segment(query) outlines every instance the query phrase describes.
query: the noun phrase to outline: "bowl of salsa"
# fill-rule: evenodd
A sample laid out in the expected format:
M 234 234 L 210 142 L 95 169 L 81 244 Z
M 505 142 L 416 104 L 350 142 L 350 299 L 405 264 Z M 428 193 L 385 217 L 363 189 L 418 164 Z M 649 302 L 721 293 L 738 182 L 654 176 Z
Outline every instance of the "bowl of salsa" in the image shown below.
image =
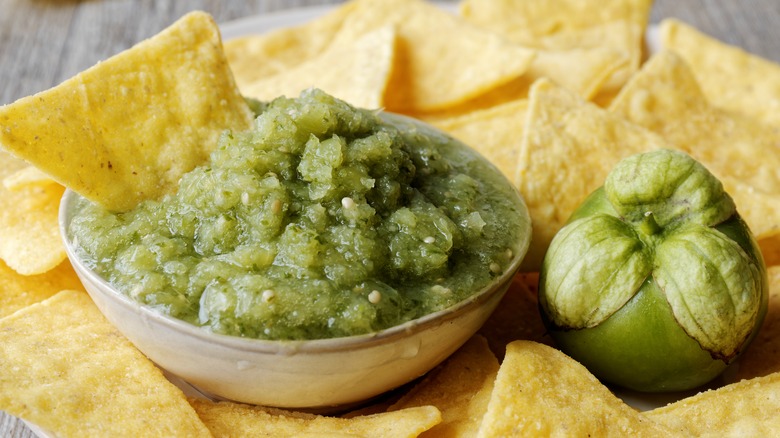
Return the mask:
M 68 190 L 61 204 L 60 221 L 68 255 L 98 307 L 137 347 L 160 366 L 210 395 L 241 402 L 291 408 L 316 408 L 357 403 L 417 378 L 451 354 L 480 327 L 501 299 L 529 246 L 531 224 L 526 207 L 517 190 L 496 168 L 468 146 L 413 118 L 357 108 L 313 88 L 294 98 L 282 97 L 267 103 L 253 102 L 257 115 L 252 130 L 225 133 L 207 163 L 182 176 L 177 193 L 144 202 L 130 212 L 112 212 Z

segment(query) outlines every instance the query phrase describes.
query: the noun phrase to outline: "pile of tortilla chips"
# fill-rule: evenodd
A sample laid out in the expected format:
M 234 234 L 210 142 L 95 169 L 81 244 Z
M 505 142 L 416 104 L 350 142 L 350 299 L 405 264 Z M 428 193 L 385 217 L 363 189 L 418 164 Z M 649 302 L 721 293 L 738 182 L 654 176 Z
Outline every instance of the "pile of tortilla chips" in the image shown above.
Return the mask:
M 193 12 L 156 36 L 52 89 L 0 109 L 0 276 L 0 408 L 59 436 L 442 436 L 773 436 L 780 431 L 780 240 L 780 66 L 724 44 L 674 19 L 660 23 L 660 51 L 647 54 L 643 43 L 652 2 L 648 0 L 546 0 L 462 0 L 456 13 L 422 0 L 353 0 L 310 22 L 222 43 L 215 23 L 205 14 Z M 451 357 L 421 379 L 352 411 L 318 415 L 188 396 L 104 320 L 85 292 L 65 257 L 57 224 L 57 207 L 64 185 L 118 211 L 174 189 L 178 176 L 204 160 L 223 129 L 243 129 L 252 121 L 242 95 L 264 100 L 297 93 L 315 86 L 359 106 L 403 113 L 424 119 L 479 150 L 520 189 L 531 211 L 534 230 L 531 250 L 502 303 L 478 334 Z M 604 386 L 582 366 L 557 350 L 546 334 L 537 308 L 536 273 L 548 244 L 576 206 L 603 181 L 610 168 L 625 156 L 656 148 L 680 148 L 707 166 L 724 184 L 758 240 L 769 268 L 770 302 L 764 326 L 741 360 L 705 390 L 659 396 L 629 394 Z

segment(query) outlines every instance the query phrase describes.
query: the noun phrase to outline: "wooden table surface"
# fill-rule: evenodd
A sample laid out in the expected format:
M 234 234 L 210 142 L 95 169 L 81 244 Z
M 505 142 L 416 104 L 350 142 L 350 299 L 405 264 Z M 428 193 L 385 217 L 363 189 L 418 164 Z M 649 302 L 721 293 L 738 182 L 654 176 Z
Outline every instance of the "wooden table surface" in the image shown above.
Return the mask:
M 170 0 L 0 0 L 0 105 L 49 88 L 104 59 L 156 33 L 190 10 L 200 9 L 211 13 L 220 24 L 245 17 L 302 7 L 341 3 L 337 0 L 192 0 L 186 2 Z M 655 0 L 650 23 L 655 23 L 666 17 L 676 17 L 721 40 L 780 63 L 780 0 Z M 0 412 L 0 437 L 32 437 L 36 436 L 17 419 Z

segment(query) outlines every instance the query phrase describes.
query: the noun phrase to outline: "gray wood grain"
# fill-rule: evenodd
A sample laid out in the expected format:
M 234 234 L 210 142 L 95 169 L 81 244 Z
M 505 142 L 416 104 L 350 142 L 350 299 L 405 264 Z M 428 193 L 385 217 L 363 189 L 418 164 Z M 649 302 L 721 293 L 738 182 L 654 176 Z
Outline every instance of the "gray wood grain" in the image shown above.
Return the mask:
M 209 12 L 221 23 L 253 15 L 300 7 L 342 3 L 338 0 L 193 0 L 186 1 L 160 0 L 0 0 L 0 105 L 51 87 L 104 59 L 156 33 L 187 12 L 198 9 Z M 656 0 L 650 22 L 657 22 L 666 17 L 676 17 L 719 39 L 780 63 L 780 0 Z M 0 412 L 0 437 L 33 438 L 34 434 L 15 418 Z

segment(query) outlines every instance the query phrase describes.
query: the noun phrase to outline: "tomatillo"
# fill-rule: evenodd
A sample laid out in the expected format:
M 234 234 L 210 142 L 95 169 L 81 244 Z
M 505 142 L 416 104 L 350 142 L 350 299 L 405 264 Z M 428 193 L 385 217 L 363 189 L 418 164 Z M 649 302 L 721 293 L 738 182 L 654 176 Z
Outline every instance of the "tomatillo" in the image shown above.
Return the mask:
M 766 312 L 768 296 L 766 269 L 755 239 L 720 182 L 702 165 L 684 153 L 670 150 L 658 150 L 632 156 L 618 163 L 606 178 L 605 184 L 586 199 L 552 241 L 545 257 L 540 275 L 539 303 L 547 328 L 562 350 L 583 364 L 601 380 L 631 389 L 649 392 L 686 390 L 705 384 L 723 372 L 747 346 L 758 330 Z

